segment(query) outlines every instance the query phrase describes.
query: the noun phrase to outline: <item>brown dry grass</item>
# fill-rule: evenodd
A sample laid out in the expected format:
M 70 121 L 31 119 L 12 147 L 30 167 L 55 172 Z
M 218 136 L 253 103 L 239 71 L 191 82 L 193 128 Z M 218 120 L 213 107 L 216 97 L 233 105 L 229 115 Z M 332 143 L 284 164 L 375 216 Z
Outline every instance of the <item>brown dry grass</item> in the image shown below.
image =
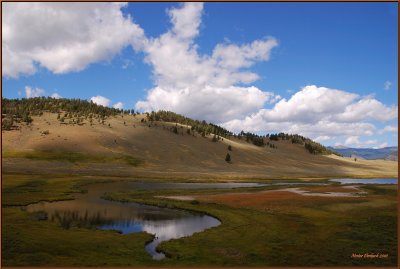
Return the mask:
M 350 176 L 355 177 L 397 177 L 397 162 L 391 161 L 374 161 L 360 160 L 356 162 L 349 159 L 335 156 L 323 156 L 309 154 L 302 146 L 292 144 L 288 141 L 273 142 L 279 149 L 272 149 L 268 147 L 260 148 L 239 139 L 226 139 L 215 143 L 211 142 L 211 137 L 203 138 L 197 133 L 195 137 L 186 133 L 186 126 L 178 127 L 178 136 L 169 130 L 173 124 L 157 122 L 150 127 L 146 124 L 139 122 L 144 116 L 119 116 L 107 119 L 105 126 L 96 122 L 92 127 L 88 124 L 81 126 L 60 124 L 57 118 L 57 114 L 46 113 L 41 117 L 35 117 L 32 126 L 21 125 L 21 130 L 2 131 L 2 151 L 20 151 L 27 152 L 56 150 L 70 152 L 82 152 L 87 154 L 102 155 L 120 154 L 142 159 L 144 162 L 138 167 L 134 167 L 124 164 L 105 163 L 101 164 L 90 163 L 86 164 L 71 164 L 42 160 L 33 160 L 9 158 L 3 159 L 3 168 L 5 172 L 13 173 L 54 174 L 64 174 L 169 178 L 221 178 L 225 179 L 284 178 L 318 178 Z M 231 164 L 225 162 L 228 144 L 233 147 Z M 47 136 L 40 133 L 46 130 L 50 131 Z

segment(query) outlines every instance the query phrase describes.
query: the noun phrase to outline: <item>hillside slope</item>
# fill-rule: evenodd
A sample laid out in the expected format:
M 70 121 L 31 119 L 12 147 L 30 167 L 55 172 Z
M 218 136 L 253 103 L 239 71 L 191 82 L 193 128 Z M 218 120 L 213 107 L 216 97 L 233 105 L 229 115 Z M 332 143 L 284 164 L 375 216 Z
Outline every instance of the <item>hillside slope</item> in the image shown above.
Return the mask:
M 369 177 L 384 176 L 397 177 L 397 162 L 381 160 L 360 160 L 356 162 L 352 159 L 335 156 L 312 155 L 304 147 L 286 140 L 272 141 L 277 148 L 265 147 L 258 147 L 237 138 L 223 139 L 212 143 L 212 134 L 204 137 L 197 133 L 187 133 L 187 126 L 163 122 L 144 122 L 145 115 L 120 115 L 108 117 L 104 124 L 96 121 L 91 125 L 87 120 L 79 124 L 63 124 L 57 118 L 58 114 L 45 112 L 42 116 L 32 116 L 33 122 L 29 125 L 20 122 L 18 130 L 2 131 L 3 173 L 59 174 L 96 175 L 108 176 L 194 178 L 285 178 L 354 176 Z M 228 152 L 231 156 L 232 162 L 227 164 L 225 157 Z M 233 151 L 227 150 L 230 144 Z M 174 125 L 177 132 L 173 133 Z

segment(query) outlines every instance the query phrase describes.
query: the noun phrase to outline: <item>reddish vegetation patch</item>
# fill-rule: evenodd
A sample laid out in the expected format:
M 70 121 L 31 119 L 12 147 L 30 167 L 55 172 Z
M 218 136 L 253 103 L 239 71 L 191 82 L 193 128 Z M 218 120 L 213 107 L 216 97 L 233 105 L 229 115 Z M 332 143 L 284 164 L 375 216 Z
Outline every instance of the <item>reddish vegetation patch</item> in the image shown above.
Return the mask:
M 270 211 L 294 208 L 301 206 L 311 206 L 318 204 L 330 203 L 333 199 L 338 202 L 343 201 L 348 201 L 354 199 L 360 199 L 362 198 L 342 197 L 330 197 L 310 196 L 306 196 L 286 191 L 263 191 L 265 192 L 249 193 L 244 193 L 226 194 L 197 196 L 196 198 L 201 201 L 223 204 L 234 207 L 256 208 Z
M 341 187 L 327 186 L 323 186 L 321 187 L 303 187 L 300 189 L 310 192 L 324 193 L 329 192 L 337 192 L 348 193 L 360 191 L 359 190 L 355 188 Z

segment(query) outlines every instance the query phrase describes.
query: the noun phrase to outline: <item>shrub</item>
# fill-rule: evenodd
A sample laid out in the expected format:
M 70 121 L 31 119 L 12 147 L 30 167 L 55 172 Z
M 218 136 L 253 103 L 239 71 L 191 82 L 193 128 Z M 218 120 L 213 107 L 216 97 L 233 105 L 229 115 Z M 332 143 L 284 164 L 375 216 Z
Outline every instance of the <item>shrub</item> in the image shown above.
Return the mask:
M 11 117 L 7 116 L 2 122 L 2 126 L 3 130 L 11 130 L 14 123 L 12 116 Z

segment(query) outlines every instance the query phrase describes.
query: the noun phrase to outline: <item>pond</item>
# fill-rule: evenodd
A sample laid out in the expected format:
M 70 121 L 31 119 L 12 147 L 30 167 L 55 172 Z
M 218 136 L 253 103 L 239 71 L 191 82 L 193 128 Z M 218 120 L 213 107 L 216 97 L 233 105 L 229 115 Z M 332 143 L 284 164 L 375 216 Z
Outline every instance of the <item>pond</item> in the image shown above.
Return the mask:
M 145 246 L 146 251 L 155 259 L 163 259 L 165 255 L 156 251 L 157 245 L 164 241 L 175 239 L 191 235 L 222 224 L 219 220 L 213 217 L 203 214 L 184 210 L 165 208 L 135 203 L 124 203 L 100 199 L 105 192 L 140 189 L 190 189 L 227 188 L 254 187 L 263 186 L 263 184 L 253 183 L 166 183 L 157 182 L 155 183 L 135 182 L 114 182 L 88 185 L 88 192 L 83 194 L 75 194 L 75 200 L 52 202 L 42 202 L 26 206 L 25 209 L 29 212 L 35 212 L 39 219 L 46 219 L 56 222 L 63 228 L 68 229 L 72 227 L 91 228 L 97 228 L 105 230 L 115 230 L 122 234 L 126 234 L 144 231 L 154 235 L 154 239 Z
M 350 178 L 344 178 L 340 179 L 332 179 L 329 181 L 334 182 L 338 182 L 342 184 L 376 184 L 393 185 L 397 184 L 398 181 L 397 178 L 378 178 L 368 179 Z
M 187 189 L 220 189 L 251 188 L 278 185 L 326 185 L 326 183 L 288 182 L 262 183 L 178 183 L 146 182 L 136 181 L 134 182 L 124 182 L 102 183 L 92 184 L 87 186 L 89 192 L 80 194 L 75 194 L 75 200 L 52 202 L 42 202 L 26 206 L 25 209 L 29 212 L 34 212 L 38 219 L 46 219 L 58 223 L 61 227 L 68 229 L 72 227 L 91 228 L 96 228 L 106 230 L 115 230 L 122 234 L 134 233 L 143 231 L 154 235 L 154 239 L 145 246 L 146 251 L 155 259 L 161 259 L 165 257 L 164 253 L 157 252 L 156 248 L 161 242 L 184 237 L 222 224 L 218 219 L 208 215 L 184 210 L 159 207 L 135 203 L 124 203 L 105 200 L 101 198 L 104 193 L 109 192 L 136 190 Z M 344 180 L 343 182 L 349 179 L 339 179 L 334 181 Z M 379 180 L 381 184 L 388 181 Z M 367 179 L 368 182 L 374 182 L 373 180 Z

